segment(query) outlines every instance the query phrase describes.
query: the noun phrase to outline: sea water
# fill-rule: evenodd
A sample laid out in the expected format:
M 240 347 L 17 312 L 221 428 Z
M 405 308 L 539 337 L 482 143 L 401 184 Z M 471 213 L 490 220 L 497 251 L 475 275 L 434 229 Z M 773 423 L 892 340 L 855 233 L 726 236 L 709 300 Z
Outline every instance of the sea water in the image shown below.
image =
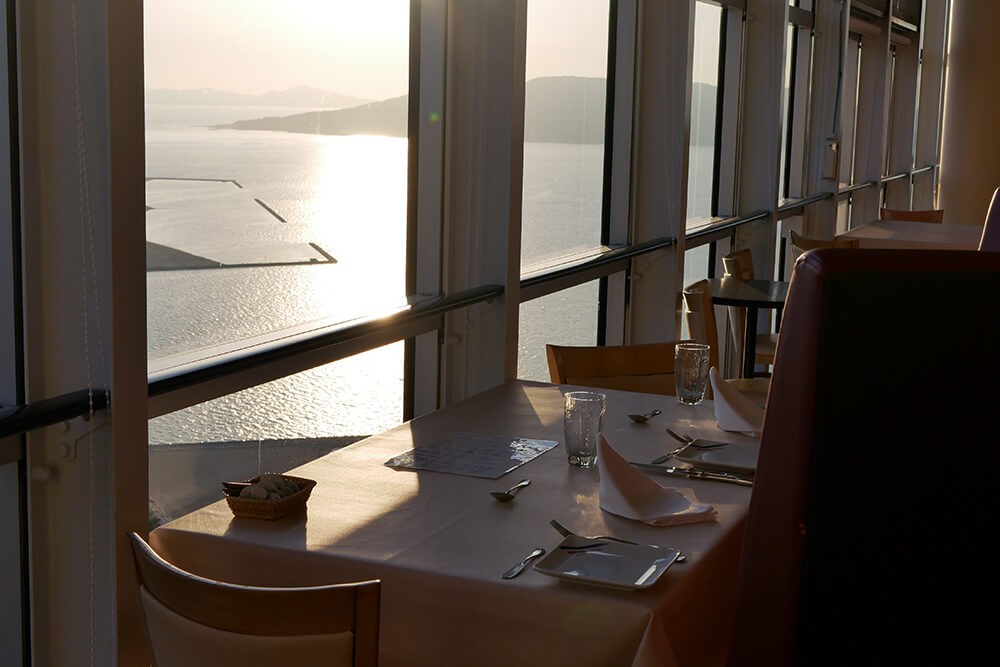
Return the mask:
M 259 199 L 283 218 L 268 234 L 281 243 L 316 243 L 338 259 L 335 264 L 147 272 L 147 337 L 151 367 L 166 357 L 263 335 L 330 315 L 347 317 L 384 304 L 388 307 L 404 292 L 407 139 L 386 137 L 309 135 L 293 133 L 212 129 L 235 120 L 303 112 L 289 108 L 146 105 L 146 179 L 214 179 L 237 182 L 250 199 Z M 403 344 L 399 342 L 149 421 L 150 444 L 317 438 L 377 433 L 400 423 L 402 415 Z M 603 147 L 594 145 L 526 144 L 522 262 L 527 263 L 571 247 L 597 244 L 600 217 Z M 558 338 L 562 344 L 589 341 L 596 331 L 596 283 L 522 305 L 519 376 L 529 379 L 548 379 L 543 343 Z M 258 230 L 241 230 L 223 209 L 190 231 L 204 242 L 251 246 L 262 243 Z

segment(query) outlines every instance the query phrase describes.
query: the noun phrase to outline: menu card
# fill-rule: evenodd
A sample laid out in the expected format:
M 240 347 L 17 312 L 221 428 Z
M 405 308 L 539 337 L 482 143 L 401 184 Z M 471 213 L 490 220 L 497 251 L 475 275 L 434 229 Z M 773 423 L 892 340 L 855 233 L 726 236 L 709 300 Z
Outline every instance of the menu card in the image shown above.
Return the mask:
M 479 477 L 498 478 L 559 444 L 557 441 L 463 432 L 458 432 L 421 444 L 417 447 L 387 461 L 384 465 L 399 469 L 415 469 Z

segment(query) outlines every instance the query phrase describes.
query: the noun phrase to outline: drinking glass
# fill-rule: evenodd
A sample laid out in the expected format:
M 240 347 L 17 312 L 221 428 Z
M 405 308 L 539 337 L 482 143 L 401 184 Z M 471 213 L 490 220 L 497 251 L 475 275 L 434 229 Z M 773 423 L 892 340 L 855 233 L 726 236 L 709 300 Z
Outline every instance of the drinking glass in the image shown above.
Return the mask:
M 582 391 L 566 392 L 564 399 L 564 432 L 569 464 L 584 468 L 593 468 L 597 461 L 597 447 L 598 435 L 603 431 L 603 422 L 606 411 L 606 395 L 600 392 Z
M 692 343 L 680 343 L 675 346 L 675 365 L 676 395 L 679 402 L 686 405 L 698 405 L 703 402 L 708 386 L 710 355 L 710 346 L 706 344 Z

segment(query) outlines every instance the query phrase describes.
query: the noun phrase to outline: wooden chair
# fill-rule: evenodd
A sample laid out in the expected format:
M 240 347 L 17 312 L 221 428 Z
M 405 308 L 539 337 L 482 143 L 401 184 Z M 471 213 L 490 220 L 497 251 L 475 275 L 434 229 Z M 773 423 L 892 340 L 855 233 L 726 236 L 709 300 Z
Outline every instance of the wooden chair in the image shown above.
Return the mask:
M 1000 252 L 1000 187 L 994 191 L 987 213 L 979 246 L 980 251 Z
M 694 341 L 710 345 L 710 365 L 722 370 L 719 361 L 719 345 L 717 324 L 714 307 L 711 297 L 710 286 L 707 280 L 700 280 L 688 286 L 683 292 L 685 311 L 685 318 L 690 336 Z M 766 405 L 769 388 L 769 378 L 732 378 L 725 381 L 761 406 Z
M 1000 506 L 995 482 L 1000 456 L 992 415 L 996 409 L 995 380 L 1000 374 L 992 306 L 1000 289 L 1000 253 L 942 250 L 816 250 L 801 257 L 792 273 L 744 532 L 728 667 L 807 665 L 811 667 L 857 664 L 974 664 L 996 644 L 992 617 L 943 611 L 981 608 L 994 602 L 996 556 L 988 545 Z M 927 313 L 942 305 L 963 315 L 945 334 Z
M 724 273 L 728 276 L 733 276 L 742 280 L 753 280 L 755 276 L 751 249 L 744 248 L 732 252 L 723 258 Z M 742 359 L 745 339 L 746 317 L 746 309 L 741 307 L 728 307 L 730 330 L 734 340 L 737 358 Z M 769 365 L 773 363 L 778 334 L 767 332 L 760 332 L 756 334 L 755 353 L 755 358 L 758 363 Z
M 550 378 L 553 383 L 671 395 L 675 395 L 676 391 L 674 368 L 676 343 L 691 340 L 645 344 L 610 346 L 562 346 L 547 344 L 546 349 Z
M 860 243 L 858 239 L 847 238 L 831 239 L 821 239 L 806 237 L 799 234 L 794 230 L 789 230 L 789 238 L 793 246 L 798 249 L 804 251 L 820 248 L 858 248 Z
M 216 667 L 252 664 L 285 665 L 315 665 L 353 667 L 377 667 L 378 661 L 381 584 L 380 580 L 295 588 L 267 588 L 232 584 L 201 577 L 181 569 L 162 558 L 143 538 L 134 532 L 129 534 L 138 579 L 141 614 L 154 667 Z
M 931 223 L 943 223 L 944 209 L 902 210 L 897 210 L 884 208 L 880 208 L 879 215 L 879 220 L 892 220 L 911 221 Z

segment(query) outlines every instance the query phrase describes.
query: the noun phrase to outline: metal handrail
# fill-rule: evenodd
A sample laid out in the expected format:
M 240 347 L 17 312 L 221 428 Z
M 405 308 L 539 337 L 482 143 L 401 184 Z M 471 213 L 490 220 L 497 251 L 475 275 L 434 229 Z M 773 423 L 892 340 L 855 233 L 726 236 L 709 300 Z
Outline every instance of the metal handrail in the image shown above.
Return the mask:
M 108 393 L 102 389 L 84 389 L 18 406 L 0 407 L 0 438 L 23 434 L 41 428 L 79 417 L 86 417 L 96 411 L 106 408 L 108 404 Z
M 618 248 L 614 248 L 595 257 L 537 275 L 525 278 L 520 281 L 520 288 L 527 290 L 543 283 L 584 273 L 658 250 L 677 245 L 677 239 L 673 237 L 659 237 L 655 239 Z
M 842 188 L 838 190 L 837 195 L 838 198 L 852 194 L 852 193 L 878 185 L 878 181 L 867 181 Z
M 902 172 L 896 174 L 884 176 L 880 178 L 880 183 L 883 184 L 910 177 L 910 172 Z
M 200 360 L 160 373 L 149 382 L 148 396 L 155 397 L 236 373 L 262 367 L 285 359 L 351 342 L 394 327 L 402 327 L 422 319 L 436 317 L 451 311 L 502 296 L 504 289 L 502 285 L 489 284 L 423 302 L 398 313 L 360 323 L 333 325 L 286 338 L 280 342 L 230 352 L 216 356 L 209 360 Z
M 770 211 L 760 210 L 743 216 L 733 216 L 694 230 L 685 234 L 686 247 L 690 248 L 719 240 L 731 235 L 736 228 L 755 221 L 767 219 L 771 215 Z

